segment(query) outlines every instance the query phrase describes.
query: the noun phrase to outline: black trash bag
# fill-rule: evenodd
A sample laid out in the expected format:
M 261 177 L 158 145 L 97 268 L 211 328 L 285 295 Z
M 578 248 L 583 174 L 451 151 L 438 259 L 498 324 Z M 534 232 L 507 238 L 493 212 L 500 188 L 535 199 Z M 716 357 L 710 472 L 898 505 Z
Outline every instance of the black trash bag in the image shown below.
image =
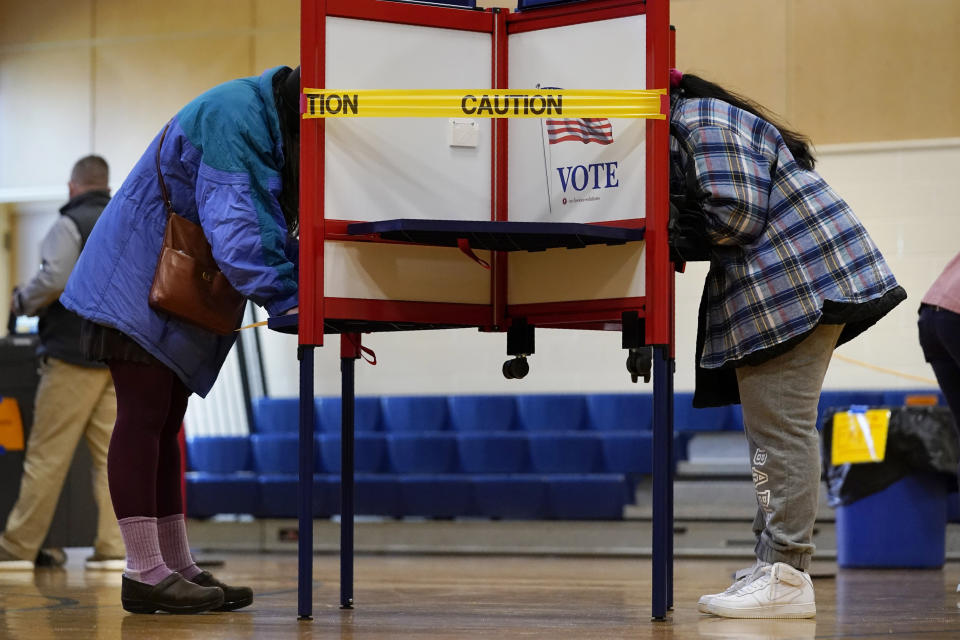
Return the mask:
M 837 408 L 826 412 L 821 432 L 823 466 L 828 487 L 828 500 L 831 507 L 845 506 L 884 489 L 906 476 L 921 472 L 932 472 L 941 475 L 949 492 L 957 490 L 957 470 L 960 453 L 956 428 L 952 414 L 947 407 L 931 406 L 927 407 L 892 407 L 888 430 L 884 461 L 836 465 L 831 465 L 831 452 L 834 414 L 845 411 Z

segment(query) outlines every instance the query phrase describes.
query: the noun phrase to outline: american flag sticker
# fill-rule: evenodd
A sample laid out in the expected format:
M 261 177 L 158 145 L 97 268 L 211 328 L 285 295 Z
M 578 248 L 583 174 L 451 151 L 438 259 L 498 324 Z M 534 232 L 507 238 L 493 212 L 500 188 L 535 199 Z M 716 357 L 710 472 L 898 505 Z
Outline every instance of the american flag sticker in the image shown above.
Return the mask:
M 603 145 L 614 143 L 612 123 L 606 118 L 569 118 L 567 119 L 546 119 L 545 124 L 550 145 L 568 141 L 578 141 L 585 144 L 593 142 Z

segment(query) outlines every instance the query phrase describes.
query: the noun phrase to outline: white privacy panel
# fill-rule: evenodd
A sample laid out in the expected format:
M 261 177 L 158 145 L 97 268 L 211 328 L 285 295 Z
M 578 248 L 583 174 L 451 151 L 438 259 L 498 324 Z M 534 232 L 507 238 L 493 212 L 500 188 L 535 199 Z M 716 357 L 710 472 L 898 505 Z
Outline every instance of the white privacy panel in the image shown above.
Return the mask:
M 410 246 L 405 245 L 356 242 L 326 242 L 324 258 L 324 292 L 327 297 L 406 301 L 474 304 L 488 304 L 490 300 L 490 277 L 488 272 L 455 248 Z M 477 255 L 483 259 L 490 260 L 489 252 L 478 251 Z
M 325 184 L 325 218 L 372 221 L 400 218 L 473 220 L 491 220 L 491 125 L 488 119 L 476 120 L 479 130 L 477 146 L 451 146 L 449 136 L 450 120 L 442 118 L 351 118 L 326 121 Z M 491 87 L 492 38 L 489 34 L 428 27 L 329 17 L 326 24 L 326 89 L 450 89 Z
M 596 245 L 575 250 L 553 249 L 545 252 L 525 253 L 519 252 L 511 254 L 508 284 L 508 305 L 588 300 L 630 298 L 643 296 L 645 289 L 645 243 L 638 242 L 619 246 L 609 246 Z
M 511 221 L 592 222 L 644 218 L 646 169 L 645 156 L 646 121 L 642 119 L 561 119 L 511 119 L 509 126 L 509 217 Z M 552 87 L 566 89 L 646 89 L 646 17 L 642 15 L 514 34 L 510 36 L 509 80 L 511 88 Z
M 646 119 L 510 119 L 508 213 L 510 221 L 588 223 L 643 218 L 645 214 L 646 180 Z M 512 88 L 553 87 L 565 89 L 646 89 L 646 17 L 641 15 L 513 34 L 509 41 L 510 54 L 509 81 Z M 596 247 L 511 255 L 509 263 L 508 301 L 510 305 L 640 297 L 645 295 L 645 243 L 630 243 L 622 247 Z

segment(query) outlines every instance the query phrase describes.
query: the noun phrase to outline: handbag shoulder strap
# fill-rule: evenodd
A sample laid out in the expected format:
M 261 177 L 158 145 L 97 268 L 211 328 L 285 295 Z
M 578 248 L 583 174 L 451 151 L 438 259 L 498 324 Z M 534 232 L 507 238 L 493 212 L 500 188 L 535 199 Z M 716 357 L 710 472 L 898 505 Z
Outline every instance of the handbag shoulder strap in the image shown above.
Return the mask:
M 160 160 L 160 155 L 163 143 L 166 133 L 169 128 L 168 122 L 161 135 L 156 152 L 156 165 L 157 175 L 162 197 L 168 217 L 175 214 L 164 179 L 162 174 Z

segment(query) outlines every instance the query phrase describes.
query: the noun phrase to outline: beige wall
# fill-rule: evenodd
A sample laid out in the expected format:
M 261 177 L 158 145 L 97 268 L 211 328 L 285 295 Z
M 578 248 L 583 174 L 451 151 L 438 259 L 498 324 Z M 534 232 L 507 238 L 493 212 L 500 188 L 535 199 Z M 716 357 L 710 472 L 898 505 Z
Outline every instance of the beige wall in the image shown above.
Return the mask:
M 960 2 L 953 0 L 806 0 L 672 0 L 671 21 L 677 28 L 677 66 L 734 87 L 772 108 L 819 144 L 953 137 L 960 136 L 960 32 Z
M 51 0 L 0 0 L 0 189 L 53 188 L 64 184 L 73 161 L 91 151 L 105 156 L 112 166 L 114 183 L 118 185 L 164 122 L 180 107 L 205 89 L 231 78 L 252 75 L 276 64 L 296 64 L 299 57 L 299 2 L 293 0 Z

